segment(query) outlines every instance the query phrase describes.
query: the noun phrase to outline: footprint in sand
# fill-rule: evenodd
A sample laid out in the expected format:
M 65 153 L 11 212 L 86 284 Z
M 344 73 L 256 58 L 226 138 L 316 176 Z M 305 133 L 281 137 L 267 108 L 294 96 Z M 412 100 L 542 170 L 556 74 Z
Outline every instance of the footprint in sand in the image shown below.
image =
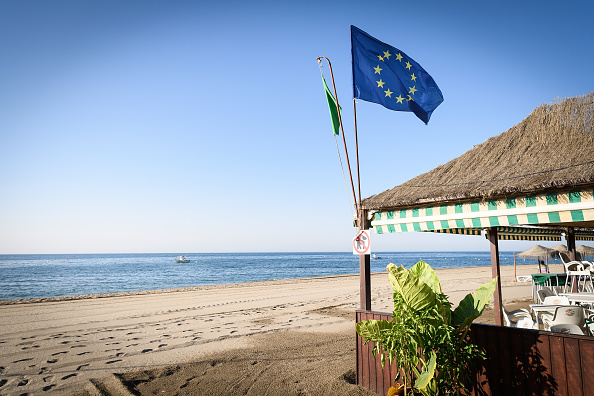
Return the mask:
M 49 364 L 55 363 L 59 360 L 57 359 L 51 359 L 47 360 L 47 363 L 51 363 Z
M 80 356 L 91 353 L 87 351 L 88 352 L 82 352 L 77 354 L 77 356 Z
M 108 361 L 104 364 L 111 364 L 123 361 L 120 359 L 115 359 L 117 360 Z
M 79 366 L 76 369 L 76 371 L 80 371 L 84 368 L 90 366 L 90 364 L 83 364 Z
M 38 345 L 31 345 L 33 346 L 28 346 L 20 348 L 23 350 L 25 350 L 33 348 L 40 348 L 40 346 Z
M 32 358 L 26 358 L 18 360 L 12 362 L 12 363 L 16 363 L 28 361 L 33 360 Z
M 42 388 L 43 391 L 48 391 L 52 389 L 52 388 L 56 386 L 55 384 L 51 384 Z
M 69 352 L 67 351 L 63 351 L 55 353 L 54 353 L 50 356 L 56 356 L 62 354 L 66 354 Z
M 23 379 L 16 385 L 19 386 L 24 386 L 28 384 L 29 383 L 29 379 Z
M 1 381 L 0 379 L 0 388 L 5 385 L 8 381 L 6 379 L 2 379 Z
M 77 374 L 75 373 L 71 373 L 73 374 L 69 374 L 61 378 L 61 380 L 65 380 L 70 378 L 73 377 L 77 376 Z
M 147 353 L 153 351 L 153 349 L 148 348 L 143 350 L 142 349 L 141 353 Z

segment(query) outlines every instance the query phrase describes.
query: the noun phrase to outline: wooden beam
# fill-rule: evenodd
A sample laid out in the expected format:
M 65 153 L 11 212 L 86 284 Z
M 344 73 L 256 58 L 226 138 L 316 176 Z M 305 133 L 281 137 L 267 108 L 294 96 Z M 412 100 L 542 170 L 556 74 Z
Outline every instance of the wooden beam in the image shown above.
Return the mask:
M 567 229 L 566 238 L 568 251 L 570 260 L 574 261 L 575 259 L 576 261 L 576 253 L 575 236 L 575 232 L 573 227 L 568 227 Z
M 371 280 L 370 271 L 370 254 L 360 254 L 359 257 L 360 283 L 360 309 L 369 311 L 371 308 Z M 359 221 L 360 230 L 365 230 L 369 229 L 370 224 L 367 216 L 369 211 L 361 209 L 359 211 L 360 216 Z
M 494 303 L 495 321 L 496 325 L 501 326 L 503 325 L 502 307 L 501 284 L 500 270 L 499 255 L 497 231 L 497 227 L 491 227 L 488 231 L 488 238 L 490 243 L 491 259 L 492 276 L 493 278 L 497 277 L 497 283 L 496 288 L 494 294 Z

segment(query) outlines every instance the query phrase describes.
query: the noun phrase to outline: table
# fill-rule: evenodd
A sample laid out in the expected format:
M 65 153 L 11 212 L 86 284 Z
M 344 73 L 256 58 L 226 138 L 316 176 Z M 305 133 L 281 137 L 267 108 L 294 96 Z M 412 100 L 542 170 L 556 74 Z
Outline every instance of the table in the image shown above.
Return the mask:
M 566 281 L 567 275 L 566 273 L 539 273 L 535 274 L 531 274 L 533 282 L 541 286 L 564 286 Z
M 594 293 L 561 293 L 558 295 L 567 297 L 570 302 L 576 304 L 576 303 L 591 304 L 589 305 L 594 304 Z
M 564 286 L 566 282 L 567 278 L 567 273 L 537 273 L 535 274 L 531 274 L 532 282 L 532 289 L 533 299 L 536 303 L 538 301 L 537 292 L 539 290 L 543 287 L 558 286 Z

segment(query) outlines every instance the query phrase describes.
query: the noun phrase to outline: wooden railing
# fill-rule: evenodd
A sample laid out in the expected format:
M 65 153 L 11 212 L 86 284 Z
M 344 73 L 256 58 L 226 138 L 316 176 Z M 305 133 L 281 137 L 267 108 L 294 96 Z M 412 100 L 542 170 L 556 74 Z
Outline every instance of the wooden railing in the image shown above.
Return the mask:
M 487 359 L 481 362 L 473 374 L 476 380 L 471 390 L 472 395 L 581 395 L 585 396 L 594 395 L 594 337 L 569 335 L 533 330 L 478 324 L 473 324 L 469 333 L 472 342 L 485 352 Z M 381 395 L 386 395 L 397 372 L 397 365 L 396 361 L 382 369 L 379 356 L 375 358 L 370 354 L 374 344 L 364 345 L 364 340 L 357 336 L 357 383 Z M 356 321 L 375 319 L 391 320 L 391 314 L 358 310 L 356 314 Z

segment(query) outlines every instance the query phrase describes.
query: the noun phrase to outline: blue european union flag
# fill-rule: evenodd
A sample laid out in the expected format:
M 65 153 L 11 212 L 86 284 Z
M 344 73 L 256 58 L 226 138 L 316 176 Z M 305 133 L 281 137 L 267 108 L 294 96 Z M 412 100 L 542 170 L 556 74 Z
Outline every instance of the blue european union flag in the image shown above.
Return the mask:
M 354 98 L 358 98 L 363 100 L 380 104 L 391 110 L 413 112 L 420 119 L 427 124 L 432 113 L 443 100 L 443 95 L 432 77 L 417 63 L 400 50 L 376 39 L 351 24 L 352 61 Z

